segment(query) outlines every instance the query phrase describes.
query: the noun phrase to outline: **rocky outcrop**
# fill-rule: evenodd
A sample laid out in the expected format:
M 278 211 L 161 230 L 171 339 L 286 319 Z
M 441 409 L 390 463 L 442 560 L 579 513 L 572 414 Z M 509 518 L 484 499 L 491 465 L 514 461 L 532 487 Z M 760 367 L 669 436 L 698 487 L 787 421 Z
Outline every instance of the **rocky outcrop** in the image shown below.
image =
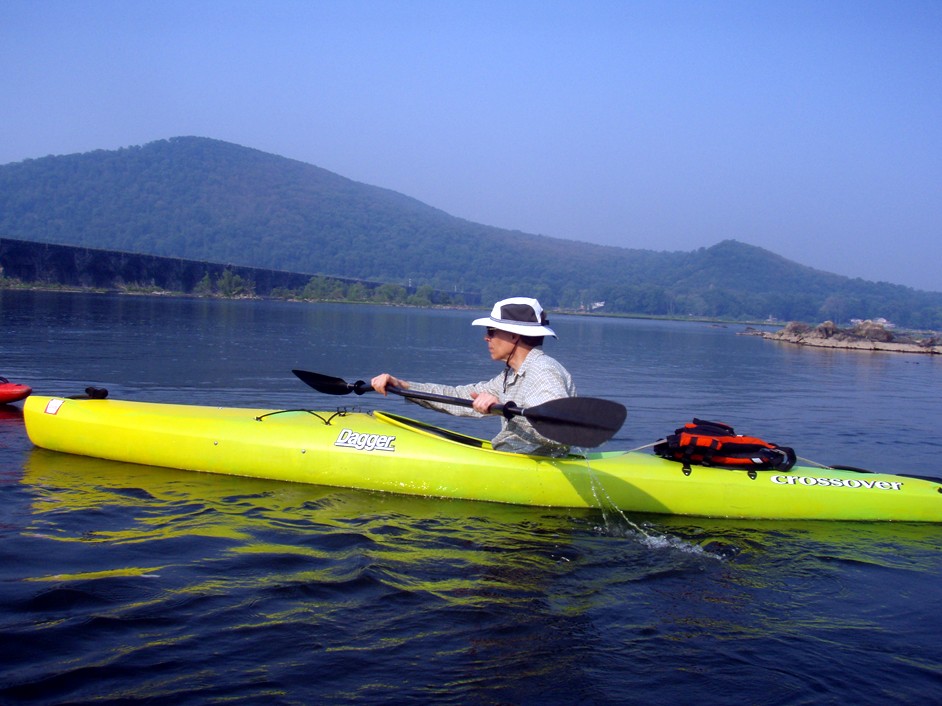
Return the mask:
M 866 320 L 848 329 L 841 329 L 830 320 L 814 326 L 798 322 L 791 322 L 777 332 L 754 332 L 766 339 L 801 345 L 816 347 L 928 354 L 942 354 L 942 345 L 939 334 L 930 332 L 922 333 L 909 333 L 895 332 L 881 324 Z

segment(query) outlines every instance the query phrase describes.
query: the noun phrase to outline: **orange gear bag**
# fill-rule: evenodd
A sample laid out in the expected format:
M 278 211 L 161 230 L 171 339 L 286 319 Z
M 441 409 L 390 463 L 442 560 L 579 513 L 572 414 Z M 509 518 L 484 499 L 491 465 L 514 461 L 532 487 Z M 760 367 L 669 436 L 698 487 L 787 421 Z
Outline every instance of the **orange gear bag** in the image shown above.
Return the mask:
M 715 466 L 749 470 L 788 470 L 796 463 L 796 456 L 793 449 L 765 441 L 759 438 L 735 434 L 733 427 L 721 422 L 712 422 L 695 418 L 691 421 L 654 445 L 653 450 L 657 455 L 683 463 L 684 472 L 689 475 L 691 465 Z

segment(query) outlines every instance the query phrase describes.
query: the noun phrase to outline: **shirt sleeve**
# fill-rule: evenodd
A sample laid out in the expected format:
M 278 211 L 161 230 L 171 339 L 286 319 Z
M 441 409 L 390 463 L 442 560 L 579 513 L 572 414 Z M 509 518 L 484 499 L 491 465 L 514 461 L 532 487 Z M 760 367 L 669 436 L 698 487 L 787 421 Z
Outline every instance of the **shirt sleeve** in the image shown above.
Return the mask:
M 424 392 L 470 400 L 473 393 L 489 392 L 500 398 L 502 374 L 488 381 L 465 385 L 453 386 L 431 383 L 425 383 L 408 381 L 409 389 Z M 486 417 L 472 408 L 433 401 L 408 398 L 409 401 L 424 407 L 456 416 L 479 417 Z

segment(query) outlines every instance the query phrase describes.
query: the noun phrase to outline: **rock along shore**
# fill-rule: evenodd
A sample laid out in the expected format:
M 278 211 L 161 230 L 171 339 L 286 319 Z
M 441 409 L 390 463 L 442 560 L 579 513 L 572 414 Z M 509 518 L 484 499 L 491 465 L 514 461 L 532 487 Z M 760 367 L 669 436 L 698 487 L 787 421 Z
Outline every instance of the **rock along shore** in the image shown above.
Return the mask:
M 897 333 L 880 324 L 869 321 L 865 321 L 849 329 L 840 329 L 832 322 L 828 321 L 815 326 L 797 322 L 791 322 L 782 329 L 775 332 L 750 330 L 746 333 L 760 336 L 766 339 L 813 347 L 926 354 L 942 354 L 942 343 L 938 334 L 930 332 L 924 333 Z

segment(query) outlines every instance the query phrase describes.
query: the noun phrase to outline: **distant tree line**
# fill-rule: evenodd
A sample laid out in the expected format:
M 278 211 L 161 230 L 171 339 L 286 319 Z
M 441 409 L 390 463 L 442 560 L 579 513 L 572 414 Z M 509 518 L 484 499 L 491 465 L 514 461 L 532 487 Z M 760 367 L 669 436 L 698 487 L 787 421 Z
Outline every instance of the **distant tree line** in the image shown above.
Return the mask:
M 438 291 L 427 285 L 412 287 L 342 278 L 119 252 L 96 249 L 38 243 L 0 238 L 0 285 L 30 284 L 132 292 L 164 292 L 233 298 L 244 297 L 268 297 L 314 301 L 339 300 L 423 306 L 436 305 L 478 305 L 481 297 L 475 293 Z

